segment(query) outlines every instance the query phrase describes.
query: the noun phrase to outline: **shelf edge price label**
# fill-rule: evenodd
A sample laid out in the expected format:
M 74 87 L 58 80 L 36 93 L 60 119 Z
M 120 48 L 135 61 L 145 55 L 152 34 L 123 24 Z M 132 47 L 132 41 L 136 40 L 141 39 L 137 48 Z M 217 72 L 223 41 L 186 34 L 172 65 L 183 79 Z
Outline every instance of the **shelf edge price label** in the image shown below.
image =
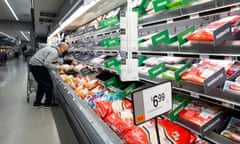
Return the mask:
M 143 90 L 138 90 L 132 93 L 133 107 L 134 121 L 136 125 L 143 123 L 148 120 L 152 119 L 172 109 L 172 86 L 170 81 L 166 81 L 164 82 L 159 84 L 152 87 L 141 89 Z
M 199 99 L 200 97 L 199 93 L 193 92 L 192 93 L 191 91 L 190 96 L 194 98 Z

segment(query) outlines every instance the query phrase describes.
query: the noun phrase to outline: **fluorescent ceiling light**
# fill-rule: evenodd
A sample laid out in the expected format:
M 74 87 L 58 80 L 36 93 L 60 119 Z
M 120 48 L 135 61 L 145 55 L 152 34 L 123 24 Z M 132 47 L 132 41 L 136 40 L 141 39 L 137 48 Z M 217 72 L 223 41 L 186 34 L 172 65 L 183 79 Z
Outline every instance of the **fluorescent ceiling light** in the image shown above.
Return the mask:
M 72 13 L 70 17 L 69 15 L 69 18 L 62 22 L 60 20 L 59 25 L 60 25 L 53 33 L 52 32 L 48 38 L 52 38 L 55 35 L 60 32 L 68 25 L 75 20 L 80 16 L 84 14 L 85 14 L 85 12 L 94 6 L 99 0 L 97 1 L 90 1 L 92 2 L 87 5 L 80 6 L 73 14 Z
M 25 35 L 23 31 L 20 31 L 20 32 L 27 41 L 29 41 L 28 37 Z
M 31 8 L 34 8 L 34 0 L 31 0 Z
M 15 38 L 3 32 L 0 32 L 0 34 L 4 36 L 12 39 L 15 40 Z
M 9 0 L 4 0 L 4 1 L 10 10 L 12 14 L 15 18 L 18 22 L 19 20 L 19 19 L 14 11 L 8 1 Z

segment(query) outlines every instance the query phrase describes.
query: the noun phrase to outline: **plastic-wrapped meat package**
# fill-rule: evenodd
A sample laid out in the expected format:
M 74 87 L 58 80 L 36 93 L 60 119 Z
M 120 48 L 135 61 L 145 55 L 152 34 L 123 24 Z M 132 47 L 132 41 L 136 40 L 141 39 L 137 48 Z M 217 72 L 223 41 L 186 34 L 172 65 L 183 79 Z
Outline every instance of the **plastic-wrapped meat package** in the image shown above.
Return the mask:
M 76 89 L 78 88 L 79 84 L 76 78 L 75 78 L 69 83 L 71 84 L 69 84 L 71 88 Z
M 187 105 L 179 114 L 179 118 L 184 120 L 195 124 L 199 126 L 202 126 L 215 117 L 220 111 L 219 107 L 211 106 L 208 105 L 199 101 L 193 101 Z
M 121 119 L 118 113 L 113 113 L 109 115 L 103 120 L 116 132 L 116 133 L 120 135 L 120 137 L 124 137 L 124 134 L 128 132 L 129 131 L 130 131 L 135 128 L 135 125 L 134 124 L 130 124 L 126 122 Z
M 89 89 L 93 89 L 94 88 L 98 85 L 99 81 L 97 80 L 92 80 L 88 82 L 86 87 Z
M 213 32 L 215 29 L 216 31 L 216 27 L 212 28 L 203 28 L 196 31 L 188 36 L 187 37 L 188 40 L 193 41 L 206 41 L 210 42 L 214 41 Z
M 236 142 L 240 143 L 240 119 L 238 119 L 234 117 L 232 117 L 227 126 L 226 129 L 221 132 L 221 135 L 230 139 L 235 142 Z
M 162 61 L 168 64 L 175 64 L 180 63 L 180 62 L 185 60 L 185 58 L 179 57 L 174 57 L 164 56 L 166 57 L 161 57 L 161 61 Z
M 240 83 L 239 82 L 235 82 L 226 80 L 224 84 L 223 92 L 224 91 L 228 91 L 226 92 L 232 93 L 238 95 L 240 95 Z
M 113 110 L 113 111 L 117 113 L 122 111 L 126 109 L 132 109 L 132 103 L 130 101 L 126 100 L 116 100 L 118 101 L 113 101 L 111 105 Z
M 202 84 L 206 79 L 215 73 L 223 67 L 227 70 L 228 69 L 232 66 L 234 62 L 232 61 L 214 60 L 204 60 L 198 63 L 199 64 L 194 64 L 190 69 L 184 72 L 181 76 L 181 77 L 183 80 L 187 80 Z
M 97 116 L 101 118 L 101 114 L 97 109 L 93 109 L 93 110 Z
M 133 121 L 133 114 L 131 109 L 127 109 L 127 110 L 120 111 L 119 114 L 122 120 L 123 119 L 124 120 L 129 119 Z
M 123 138 L 124 142 L 127 144 L 150 144 L 150 141 L 149 143 L 148 138 L 146 134 L 143 129 L 139 127 L 135 127 L 135 128 L 131 130 L 126 133 L 124 133 Z
M 162 62 L 161 58 L 159 57 L 151 57 L 142 62 L 146 65 L 149 66 L 154 66 Z
M 152 68 L 151 67 L 141 66 L 142 67 L 138 67 L 138 72 L 142 74 L 148 74 L 148 70 Z
M 232 22 L 230 23 L 234 26 L 239 20 L 240 22 L 240 16 L 238 15 L 232 15 L 234 16 L 229 16 L 216 21 L 211 23 L 206 26 L 211 27 L 215 27 L 223 25 L 229 22 Z
M 217 21 L 213 22 L 209 24 L 205 27 L 196 31 L 188 36 L 187 39 L 191 41 L 207 41 L 211 42 L 214 41 L 213 32 L 214 31 L 220 26 L 221 26 L 229 22 L 231 22 L 233 29 L 234 30 L 232 30 L 235 34 L 237 30 L 238 32 L 237 28 L 234 28 L 235 24 L 239 21 L 240 21 L 240 16 L 236 15 L 232 16 L 229 16 L 221 19 Z
M 105 55 L 100 57 L 94 58 L 90 61 L 90 62 L 94 64 L 99 64 L 103 63 L 105 59 L 103 58 L 107 57 Z
M 133 121 L 133 115 L 132 110 L 128 109 L 126 110 L 124 110 L 118 113 L 121 118 L 127 125 L 131 127 L 135 127 L 135 125 Z
M 196 83 L 203 84 L 203 83 L 206 78 L 206 74 L 205 76 L 203 75 L 205 77 L 200 76 L 202 75 L 202 71 L 201 71 L 200 67 L 192 67 L 192 68 L 184 72 L 181 76 L 182 79 L 185 80 L 191 81 Z M 205 69 L 206 72 L 208 69 L 203 68 Z M 208 74 L 209 76 L 209 73 L 205 73 Z
M 109 115 L 113 112 L 111 105 L 111 101 L 107 101 L 99 100 L 100 101 L 96 101 L 95 106 L 95 110 L 98 111 L 99 114 L 102 119 L 103 119 Z
M 196 139 L 196 137 L 190 132 L 184 128 L 168 120 L 159 119 L 158 122 L 158 127 L 160 138 L 160 140 L 161 144 L 194 144 Z
M 205 66 L 216 67 L 220 68 L 219 69 L 223 67 L 227 70 L 227 69 L 231 68 L 231 67 L 234 63 L 234 61 L 226 60 L 203 60 L 198 64 Z
M 80 72 L 80 70 L 86 67 L 86 65 L 80 64 L 77 65 L 73 67 L 75 68 L 72 68 L 76 71 Z
M 89 90 L 87 89 L 76 89 L 74 90 L 77 95 L 83 99 L 85 99 L 88 94 L 89 94 Z
M 80 78 L 78 77 L 76 78 L 80 86 L 81 85 L 82 85 L 88 81 L 84 78 Z
M 94 108 L 96 101 L 100 99 L 101 95 L 94 94 L 92 95 L 87 97 L 83 100 L 92 108 Z
M 152 119 L 151 121 L 149 121 L 145 123 L 140 125 L 140 126 L 144 131 L 148 137 L 148 139 L 150 144 L 158 144 L 158 140 L 156 128 L 154 119 L 153 121 Z

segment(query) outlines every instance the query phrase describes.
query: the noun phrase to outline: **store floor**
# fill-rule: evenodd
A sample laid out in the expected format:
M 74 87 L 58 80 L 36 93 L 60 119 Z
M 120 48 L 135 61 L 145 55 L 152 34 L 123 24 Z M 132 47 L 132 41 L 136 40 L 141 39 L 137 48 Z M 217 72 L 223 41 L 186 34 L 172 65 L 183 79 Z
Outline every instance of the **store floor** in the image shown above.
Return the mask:
M 77 144 L 76 139 L 69 124 L 66 119 L 62 110 L 61 107 L 49 108 L 32 108 L 32 102 L 35 97 L 30 97 L 31 101 L 29 105 L 26 100 L 27 66 L 26 62 L 20 58 L 18 59 L 14 59 L 7 62 L 6 66 L 0 66 L 0 143 L 3 144 Z

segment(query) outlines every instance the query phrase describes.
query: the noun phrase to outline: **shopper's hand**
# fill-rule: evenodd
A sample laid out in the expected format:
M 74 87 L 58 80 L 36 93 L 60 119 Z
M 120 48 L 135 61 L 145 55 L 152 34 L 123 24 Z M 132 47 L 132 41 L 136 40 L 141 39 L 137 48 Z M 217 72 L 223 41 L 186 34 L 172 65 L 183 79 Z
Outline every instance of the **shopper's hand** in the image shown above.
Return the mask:
M 71 65 L 60 65 L 59 68 L 61 70 L 68 71 L 73 69 L 73 66 Z

